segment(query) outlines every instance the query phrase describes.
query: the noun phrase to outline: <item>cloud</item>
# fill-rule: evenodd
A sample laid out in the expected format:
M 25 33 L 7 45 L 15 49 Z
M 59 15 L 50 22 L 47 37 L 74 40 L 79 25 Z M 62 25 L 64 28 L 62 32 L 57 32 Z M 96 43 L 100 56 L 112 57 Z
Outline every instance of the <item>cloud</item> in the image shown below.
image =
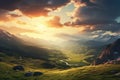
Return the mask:
M 0 0 L 0 20 L 6 21 L 10 20 L 10 17 L 18 17 L 20 15 L 14 14 L 9 14 L 9 12 L 14 10 L 17 9 L 18 9 L 17 6 L 20 1 L 23 1 L 21 0 Z
M 53 10 L 57 10 L 56 9 L 65 5 L 71 1 L 69 0 L 0 0 L 0 9 L 12 11 L 13 10 L 18 9 L 26 15 L 29 16 L 44 16 L 42 15 L 46 16 L 48 13 L 49 12 Z
M 115 19 L 120 16 L 120 9 L 119 11 L 120 5 L 120 0 L 74 0 L 74 3 L 78 6 L 76 6 L 77 8 L 76 9 L 73 17 L 74 19 L 73 23 L 76 24 L 103 24 L 116 23 Z
M 0 0 L 0 9 L 8 10 L 12 11 L 11 10 L 17 9 L 17 3 L 18 3 L 23 0 Z
M 14 19 L 15 18 L 23 16 L 22 15 L 18 13 L 15 13 L 11 12 L 11 13 L 7 10 L 0 10 L 0 21 L 9 21 Z M 16 11 L 15 10 L 15 12 L 16 12 Z
M 30 1 L 23 0 L 23 1 L 19 7 L 21 11 L 25 14 L 26 14 L 30 16 L 42 16 L 42 15 L 46 16 L 48 12 L 53 11 L 51 10 L 56 10 L 56 9 L 65 5 L 70 2 L 68 1 L 70 0 L 28 0 Z
M 120 30 L 120 24 L 103 24 L 99 25 L 96 25 L 94 29 L 93 27 L 93 30 L 102 30 L 106 31 L 119 32 Z
M 8 21 L 10 19 L 6 16 L 8 15 L 8 11 L 2 10 L 0 10 L 0 22 L 1 20 L 4 21 Z
M 103 42 L 101 41 L 105 42 L 106 40 L 108 44 L 109 43 L 113 42 L 113 41 L 118 39 L 120 36 L 119 35 L 120 33 L 108 31 L 98 30 L 97 31 L 93 31 L 91 34 L 91 38 L 94 40 Z
M 68 40 L 74 40 L 79 39 L 80 36 L 76 35 L 67 34 L 65 33 L 60 33 L 62 34 L 57 34 L 54 36 L 61 38 Z
M 60 17 L 58 16 L 54 16 L 51 20 L 47 21 L 47 25 L 50 27 L 55 27 L 56 28 L 63 27 L 63 26 L 60 22 Z
M 26 32 L 32 32 L 37 33 L 33 30 L 28 29 L 24 29 L 17 27 L 11 26 L 13 27 L 0 26 L 0 29 L 5 30 L 14 34 L 18 34 Z
M 86 30 L 83 30 L 88 32 L 89 31 L 90 32 L 99 30 L 106 31 L 116 32 L 120 32 L 120 24 L 115 24 L 117 23 L 113 24 L 104 24 L 92 25 L 88 25 L 86 28 Z

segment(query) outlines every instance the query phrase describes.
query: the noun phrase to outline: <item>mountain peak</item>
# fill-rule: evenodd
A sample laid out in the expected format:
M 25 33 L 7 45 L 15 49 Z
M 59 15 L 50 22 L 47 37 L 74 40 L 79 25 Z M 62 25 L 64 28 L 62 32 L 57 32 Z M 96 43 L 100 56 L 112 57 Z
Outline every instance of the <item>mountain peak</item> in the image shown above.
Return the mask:
M 10 39 L 14 37 L 15 36 L 10 33 L 4 30 L 0 29 L 0 39 Z

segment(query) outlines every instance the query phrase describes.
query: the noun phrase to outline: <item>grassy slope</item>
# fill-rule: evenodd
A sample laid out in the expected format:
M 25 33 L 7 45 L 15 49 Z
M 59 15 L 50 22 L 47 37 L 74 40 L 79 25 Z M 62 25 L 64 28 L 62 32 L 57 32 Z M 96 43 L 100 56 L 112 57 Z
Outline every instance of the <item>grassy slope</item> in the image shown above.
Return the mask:
M 60 71 L 56 72 L 58 71 L 52 73 L 52 72 L 49 73 L 43 76 L 41 76 L 42 79 L 40 80 L 120 80 L 120 76 L 119 78 L 114 76 L 113 74 L 109 74 L 110 71 L 116 70 L 120 70 L 120 65 L 101 65 L 99 66 L 89 66 L 77 68 L 70 69 L 68 70 Z M 46 79 L 47 76 L 48 79 Z
M 11 70 L 12 65 L 9 65 L 5 63 L 0 62 L 0 80 L 36 80 L 34 79 L 41 80 L 120 80 L 120 77 L 117 77 L 112 74 L 108 73 L 111 71 L 116 70 L 120 70 L 120 65 L 105 65 L 93 66 L 89 66 L 77 68 L 74 68 L 66 70 L 49 70 L 41 69 L 37 71 L 41 71 L 45 74 L 39 77 L 24 77 L 24 72 L 16 72 Z

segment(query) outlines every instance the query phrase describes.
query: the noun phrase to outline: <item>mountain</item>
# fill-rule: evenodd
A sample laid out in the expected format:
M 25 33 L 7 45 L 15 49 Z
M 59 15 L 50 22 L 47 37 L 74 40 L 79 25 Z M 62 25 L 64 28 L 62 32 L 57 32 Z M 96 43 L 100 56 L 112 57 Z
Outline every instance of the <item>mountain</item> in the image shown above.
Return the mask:
M 56 54 L 60 53 L 58 54 L 61 54 L 61 52 L 53 50 L 50 50 L 46 48 L 43 48 L 32 45 L 26 44 L 24 41 L 10 33 L 6 31 L 2 30 L 0 30 L 0 52 L 2 52 L 10 56 L 18 56 L 27 57 L 41 59 L 48 60 L 50 57 L 50 53 Z
M 94 63 L 95 65 L 100 64 L 106 64 L 104 63 L 109 64 L 114 64 L 118 63 L 119 65 L 120 61 L 120 39 L 117 40 L 113 43 L 106 46 L 100 54 L 98 58 L 96 59 Z

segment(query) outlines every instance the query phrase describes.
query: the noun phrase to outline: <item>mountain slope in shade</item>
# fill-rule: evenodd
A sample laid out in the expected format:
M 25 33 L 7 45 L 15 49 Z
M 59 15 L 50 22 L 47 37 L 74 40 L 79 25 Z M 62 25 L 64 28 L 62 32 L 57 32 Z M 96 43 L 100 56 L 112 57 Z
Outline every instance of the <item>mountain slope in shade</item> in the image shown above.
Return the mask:
M 96 60 L 94 63 L 95 65 L 100 64 L 106 64 L 104 63 L 111 64 L 120 64 L 120 39 L 116 40 L 114 43 L 107 45 L 105 49 L 104 48 L 100 55 Z
M 2 30 L 0 30 L 0 52 L 3 52 L 7 54 L 7 55 L 14 56 L 18 56 L 29 57 L 34 58 L 43 59 L 47 60 L 50 56 L 49 55 L 50 53 L 54 53 L 54 50 L 50 50 L 45 48 L 41 48 L 34 46 L 24 44 L 22 40 L 13 35 L 6 31 Z

